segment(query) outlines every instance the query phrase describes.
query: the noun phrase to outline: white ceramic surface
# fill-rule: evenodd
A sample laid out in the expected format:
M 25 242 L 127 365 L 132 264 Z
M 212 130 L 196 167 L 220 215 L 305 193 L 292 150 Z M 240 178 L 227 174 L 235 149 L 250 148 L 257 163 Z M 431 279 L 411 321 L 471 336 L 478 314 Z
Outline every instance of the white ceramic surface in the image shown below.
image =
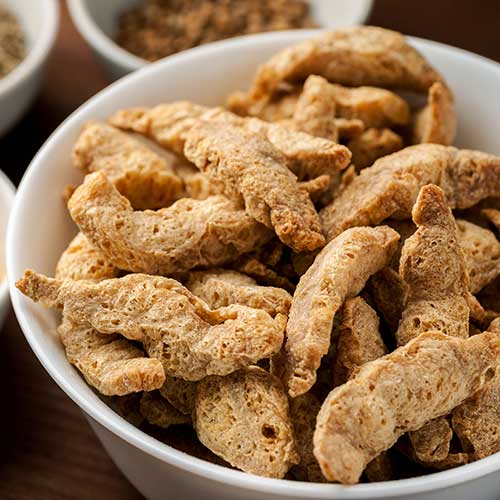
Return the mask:
M 13 306 L 26 337 L 41 362 L 54 379 L 90 418 L 94 429 L 115 462 L 135 486 L 150 500 L 160 500 L 175 496 L 184 499 L 204 498 L 208 500 L 237 498 L 251 500 L 299 498 L 308 499 L 377 499 L 388 498 L 429 500 L 494 499 L 500 489 L 500 454 L 456 469 L 419 478 L 376 484 L 364 484 L 347 487 L 330 484 L 311 484 L 261 478 L 205 462 L 166 446 L 127 423 L 102 402 L 66 360 L 63 349 L 54 332 L 58 321 L 57 314 L 31 302 L 15 289 L 14 283 L 27 267 L 52 275 L 59 255 L 76 232 L 60 197 L 64 186 L 81 180 L 81 176 L 71 164 L 70 151 L 83 124 L 90 119 L 104 119 L 119 108 L 154 104 L 177 99 L 191 99 L 207 105 L 220 104 L 227 92 L 247 86 L 257 65 L 280 49 L 318 33 L 314 32 L 280 32 L 229 40 L 187 51 L 149 66 L 110 86 L 73 113 L 53 134 L 34 159 L 20 184 L 7 234 L 7 268 Z M 500 66 L 485 59 L 463 51 L 428 41 L 410 40 L 442 72 L 455 92 L 460 124 L 457 145 L 500 154 L 498 127 L 500 112 Z
M 67 0 L 71 17 L 79 32 L 91 47 L 104 68 L 112 79 L 119 78 L 146 65 L 147 61 L 134 55 L 118 46 L 112 39 L 116 29 L 116 24 L 119 13 L 131 6 L 138 3 L 138 0 Z M 312 17 L 320 27 L 329 28 L 361 24 L 366 20 L 373 4 L 373 0 L 310 0 Z
M 0 5 L 5 6 L 15 14 L 26 36 L 28 55 L 10 74 L 0 80 L 0 136 L 9 130 L 20 119 L 31 103 L 39 90 L 46 61 L 55 42 L 59 21 L 59 5 L 57 0 L 0 0 Z
M 5 259 L 5 248 L 7 228 L 10 213 L 14 204 L 15 192 L 15 187 L 7 176 L 0 170 L 0 330 L 2 326 L 10 305 L 10 299 L 8 283 L 6 276 Z

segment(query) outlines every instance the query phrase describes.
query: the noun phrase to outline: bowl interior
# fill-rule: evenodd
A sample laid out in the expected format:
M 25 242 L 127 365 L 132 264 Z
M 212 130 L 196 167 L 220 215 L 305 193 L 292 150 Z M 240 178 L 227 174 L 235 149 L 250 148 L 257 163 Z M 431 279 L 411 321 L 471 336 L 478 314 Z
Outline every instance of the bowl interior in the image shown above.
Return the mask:
M 104 119 L 122 107 L 149 105 L 180 99 L 189 99 L 207 105 L 221 104 L 230 91 L 247 87 L 258 64 L 279 50 L 317 33 L 298 31 L 257 35 L 213 44 L 182 53 L 145 68 L 117 82 L 90 100 L 65 121 L 49 139 L 32 162 L 19 188 L 10 221 L 7 239 L 7 268 L 13 304 L 22 328 L 35 353 L 59 385 L 92 417 L 128 441 L 170 462 L 188 468 L 199 474 L 214 475 L 220 468 L 182 454 L 148 437 L 117 416 L 99 399 L 67 361 L 62 347 L 54 333 L 59 319 L 56 313 L 31 302 L 15 290 L 14 283 L 28 267 L 52 276 L 58 258 L 76 230 L 66 211 L 62 198 L 63 186 L 81 181 L 81 176 L 71 164 L 70 152 L 83 124 L 90 119 Z M 500 87 L 500 66 L 460 50 L 421 40 L 411 39 L 412 43 L 442 72 L 455 93 L 459 118 L 458 145 L 500 154 L 500 142 L 496 128 L 500 114 L 498 91 Z M 448 471 L 434 475 L 448 481 L 451 477 L 456 482 L 485 473 L 485 463 L 490 464 L 490 470 L 500 467 L 500 457 L 494 457 L 463 467 L 458 471 Z M 225 481 L 235 477 L 247 485 L 255 484 L 255 479 L 240 472 L 221 469 Z M 426 485 L 430 481 L 426 478 L 387 483 L 387 491 L 407 485 Z M 332 492 L 332 485 L 306 485 L 318 497 L 329 497 Z M 288 483 L 291 492 L 295 491 L 293 483 L 259 479 L 260 483 L 276 489 Z M 370 490 L 369 484 L 341 490 L 351 492 Z
M 44 2 L 33 2 L 29 0 L 2 0 L 1 4 L 8 8 L 16 17 L 22 28 L 26 36 L 27 47 L 28 51 L 35 45 L 39 39 L 44 21 L 43 10 L 43 6 Z

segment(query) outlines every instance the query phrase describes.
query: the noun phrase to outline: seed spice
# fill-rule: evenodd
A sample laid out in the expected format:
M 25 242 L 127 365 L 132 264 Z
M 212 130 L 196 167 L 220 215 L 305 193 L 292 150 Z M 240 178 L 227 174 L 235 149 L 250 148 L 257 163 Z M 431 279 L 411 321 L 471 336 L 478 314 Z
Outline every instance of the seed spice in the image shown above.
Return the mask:
M 26 54 L 25 41 L 24 34 L 17 20 L 13 14 L 6 9 L 0 6 L 0 78 L 4 77 L 14 69 L 24 58 Z

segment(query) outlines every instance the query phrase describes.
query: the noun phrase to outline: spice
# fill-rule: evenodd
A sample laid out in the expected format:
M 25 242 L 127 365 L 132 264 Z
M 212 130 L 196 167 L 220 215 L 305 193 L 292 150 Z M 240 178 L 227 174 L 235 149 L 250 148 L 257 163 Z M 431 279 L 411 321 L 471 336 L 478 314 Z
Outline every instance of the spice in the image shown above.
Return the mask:
M 25 47 L 24 34 L 15 16 L 6 9 L 0 6 L 0 78 L 2 78 L 12 71 L 25 57 Z
M 303 0 L 275 0 L 271 1 L 253 0 L 146 0 L 138 6 L 124 12 L 120 15 L 116 42 L 130 52 L 149 61 L 154 61 L 179 51 L 213 41 L 236 36 L 266 31 L 313 27 L 314 24 L 309 16 L 309 4 Z

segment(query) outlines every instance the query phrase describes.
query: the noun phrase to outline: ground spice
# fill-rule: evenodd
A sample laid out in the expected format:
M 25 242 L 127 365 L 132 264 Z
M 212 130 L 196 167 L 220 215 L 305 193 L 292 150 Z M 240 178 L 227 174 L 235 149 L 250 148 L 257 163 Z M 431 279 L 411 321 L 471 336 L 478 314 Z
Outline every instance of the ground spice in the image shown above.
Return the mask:
M 213 41 L 235 36 L 266 31 L 315 27 L 309 15 L 309 3 L 302 0 L 274 0 L 270 1 L 256 0 L 146 0 L 139 5 L 120 14 L 116 39 L 117 43 L 130 52 L 149 61 L 154 61 L 179 51 Z
M 15 16 L 6 9 L 0 6 L 0 78 L 2 78 L 12 71 L 24 58 L 26 53 L 25 45 L 24 34 Z

